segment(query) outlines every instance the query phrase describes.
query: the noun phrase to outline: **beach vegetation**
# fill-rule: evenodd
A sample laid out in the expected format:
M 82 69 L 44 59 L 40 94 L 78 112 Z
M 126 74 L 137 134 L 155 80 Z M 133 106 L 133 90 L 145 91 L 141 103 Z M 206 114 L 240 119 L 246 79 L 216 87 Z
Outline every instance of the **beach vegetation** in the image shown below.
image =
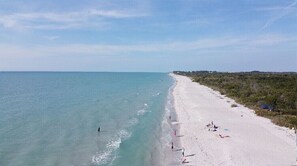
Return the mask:
M 193 81 L 211 88 L 218 91 L 222 94 L 234 99 L 237 102 L 255 110 L 256 114 L 262 116 L 269 118 L 276 124 L 281 125 L 279 126 L 293 127 L 297 128 L 297 73 L 293 72 L 258 72 L 260 71 L 231 73 L 211 71 L 200 71 L 184 72 L 180 71 L 174 73 L 191 77 Z

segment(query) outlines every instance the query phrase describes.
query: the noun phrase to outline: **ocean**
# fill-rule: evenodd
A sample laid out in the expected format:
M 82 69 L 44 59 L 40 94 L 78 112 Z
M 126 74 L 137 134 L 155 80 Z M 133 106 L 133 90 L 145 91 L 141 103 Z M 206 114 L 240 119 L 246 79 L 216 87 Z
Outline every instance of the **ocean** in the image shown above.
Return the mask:
M 171 135 L 172 130 L 167 118 L 172 110 L 172 100 L 169 94 L 175 81 L 166 73 L 151 73 L 73 72 L 0 72 L 0 166 L 50 166 L 54 165 L 61 166 L 96 166 L 107 165 L 138 166 L 169 165 L 171 156 L 168 152 L 172 140 Z M 100 126 L 100 132 L 97 131 Z

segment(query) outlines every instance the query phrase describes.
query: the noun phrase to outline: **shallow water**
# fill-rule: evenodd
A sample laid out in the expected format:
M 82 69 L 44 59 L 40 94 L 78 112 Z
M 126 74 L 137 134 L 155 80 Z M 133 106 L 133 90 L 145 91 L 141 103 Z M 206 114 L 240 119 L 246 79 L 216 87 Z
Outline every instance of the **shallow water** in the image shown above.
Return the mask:
M 171 130 L 168 126 L 166 117 L 171 108 L 168 105 L 168 91 L 174 81 L 165 73 L 80 73 L 22 72 L 0 73 L 0 165 L 15 166 L 22 165 L 58 165 L 62 166 L 123 165 L 137 166 L 142 165 L 164 165 L 164 152 L 169 146 L 171 139 L 170 134 Z M 96 132 L 100 125 L 101 133 Z

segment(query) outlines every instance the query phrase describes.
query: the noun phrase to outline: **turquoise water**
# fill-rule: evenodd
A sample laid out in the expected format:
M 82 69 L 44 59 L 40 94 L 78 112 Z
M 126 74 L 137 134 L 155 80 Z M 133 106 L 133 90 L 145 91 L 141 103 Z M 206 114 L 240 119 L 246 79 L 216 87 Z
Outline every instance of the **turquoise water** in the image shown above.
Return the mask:
M 124 165 L 137 166 L 164 165 L 164 152 L 168 148 L 170 140 L 168 136 L 170 129 L 166 128 L 166 104 L 168 104 L 168 92 L 174 81 L 165 73 L 74 73 L 28 72 L 2 72 L 0 78 L 0 165 L 7 166 L 31 166 L 38 165 L 48 166 L 52 165 L 69 166 Z M 100 125 L 101 132 L 96 132 Z

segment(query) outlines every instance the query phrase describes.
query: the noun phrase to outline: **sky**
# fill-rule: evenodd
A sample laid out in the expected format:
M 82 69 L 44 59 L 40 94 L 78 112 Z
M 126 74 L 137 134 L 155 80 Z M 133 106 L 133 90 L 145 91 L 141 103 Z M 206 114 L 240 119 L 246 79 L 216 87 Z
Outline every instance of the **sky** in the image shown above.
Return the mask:
M 0 0 L 0 71 L 104 71 L 135 72 L 167 72 L 179 70 L 187 71 L 198 70 L 227 71 L 231 72 L 248 71 L 297 71 L 297 0 L 163 0 L 81 0 L 77 1 L 69 0 Z

